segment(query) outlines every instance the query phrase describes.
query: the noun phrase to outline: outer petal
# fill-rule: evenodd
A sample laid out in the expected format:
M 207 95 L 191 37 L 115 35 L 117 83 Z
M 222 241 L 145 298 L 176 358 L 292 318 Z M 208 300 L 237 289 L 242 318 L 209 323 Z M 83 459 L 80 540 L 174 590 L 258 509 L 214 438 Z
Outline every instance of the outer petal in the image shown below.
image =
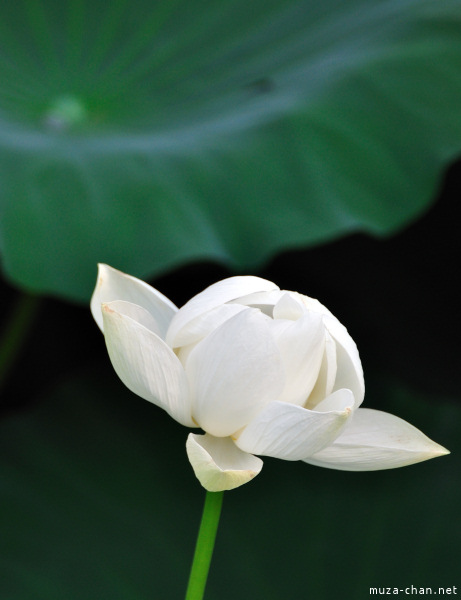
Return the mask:
M 333 315 L 328 315 L 324 317 L 324 322 L 326 327 L 332 336 L 336 343 L 336 354 L 337 370 L 334 390 L 345 388 L 351 389 L 354 394 L 355 400 L 355 407 L 358 408 L 362 402 L 364 397 L 365 391 L 363 371 L 357 347 L 347 330 Z
M 193 415 L 197 423 L 206 431 L 218 437 L 228 436 L 247 424 L 265 405 L 278 397 L 285 385 L 285 377 L 279 351 L 270 333 L 269 326 L 271 320 L 256 309 L 248 308 L 227 321 L 194 347 L 188 357 L 185 367 L 193 396 Z
M 366 471 L 379 470 L 400 467 L 412 464 L 450 453 L 446 449 L 432 441 L 420 431 L 405 421 L 391 414 L 371 409 L 358 409 L 341 435 L 328 447 L 305 460 L 308 464 L 342 470 L 357 471 Z
M 337 356 L 337 378 L 334 386 L 334 390 L 345 388 L 352 390 L 356 401 L 355 405 L 356 409 L 362 403 L 365 391 L 364 384 L 363 371 L 357 347 L 354 341 L 347 330 L 333 314 L 322 304 L 317 300 L 295 292 L 291 292 L 291 295 L 296 298 L 310 311 L 323 315 L 325 325 L 337 344 L 336 352 Z
M 93 316 L 101 330 L 103 330 L 103 318 L 100 304 L 118 300 L 124 300 L 139 305 L 148 311 L 155 319 L 158 325 L 161 336 L 164 340 L 169 324 L 178 309 L 168 298 L 144 282 L 134 277 L 125 274 L 105 264 L 99 264 L 97 283 L 93 293 L 90 306 Z
M 142 325 L 160 337 L 161 337 L 161 333 L 160 328 L 155 318 L 144 308 L 136 304 L 121 300 L 116 300 L 112 302 L 107 303 L 111 309 L 126 316 L 131 318 L 139 324 Z
M 191 405 L 186 375 L 180 362 L 174 353 L 161 338 L 129 316 L 118 311 L 111 304 L 103 304 L 104 333 L 110 359 L 117 374 L 125 385 L 136 394 L 164 409 L 176 420 L 184 425 L 192 427 L 196 426 L 192 420 L 191 411 Z M 114 303 L 119 310 L 124 303 Z
M 244 295 L 256 292 L 273 290 L 279 289 L 276 285 L 269 281 L 257 277 L 249 276 L 238 276 L 225 279 L 210 286 L 187 302 L 176 315 L 170 325 L 166 338 L 169 345 L 173 348 L 189 344 L 197 340 L 196 333 L 191 334 L 188 330 L 188 325 L 198 317 L 219 306 Z
M 299 460 L 311 455 L 328 445 L 337 438 L 349 418 L 354 400 L 350 390 L 341 390 L 336 392 L 322 402 L 317 411 L 310 411 L 301 407 L 281 402 L 274 402 L 266 406 L 244 430 L 236 441 L 236 445 L 246 452 L 289 460 Z
M 316 299 L 297 292 L 290 292 L 290 294 L 298 300 L 304 307 L 310 311 L 316 312 L 320 314 L 325 315 L 333 316 L 331 312 L 322 304 Z
M 233 489 L 246 483 L 258 475 L 262 468 L 263 464 L 262 460 L 250 454 L 243 452 L 237 448 L 230 438 L 216 438 L 209 434 L 198 435 L 190 433 L 186 445 L 187 454 L 196 475 L 203 487 L 210 491 L 214 492 Z
M 305 404 L 318 378 L 325 347 L 325 336 L 326 332 L 323 322 L 322 315 L 307 312 L 296 321 L 284 319 L 277 319 L 270 322 L 272 333 L 280 351 L 286 375 L 285 387 L 279 399 L 280 400 L 301 406 Z
M 336 344 L 335 342 L 327 330 L 325 330 L 325 349 L 318 377 L 314 387 L 309 397 L 307 402 L 304 406 L 309 409 L 314 410 L 318 403 L 331 394 L 334 388 L 337 370 Z

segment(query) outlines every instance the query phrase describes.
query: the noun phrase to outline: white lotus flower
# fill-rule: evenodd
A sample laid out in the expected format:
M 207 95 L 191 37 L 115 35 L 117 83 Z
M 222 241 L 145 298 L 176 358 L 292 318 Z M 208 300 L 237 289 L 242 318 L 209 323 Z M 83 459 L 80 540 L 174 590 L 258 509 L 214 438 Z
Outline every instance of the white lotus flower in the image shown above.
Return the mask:
M 357 348 L 344 326 L 318 301 L 295 292 L 283 291 L 267 280 L 250 276 L 232 277 L 212 285 L 186 303 L 180 310 L 162 294 L 145 283 L 105 265 L 99 265 L 98 281 L 91 302 L 93 316 L 104 334 L 111 362 L 121 380 L 133 392 L 167 411 L 175 420 L 188 427 L 201 427 L 205 435 L 189 433 L 186 446 L 189 459 L 200 482 L 209 491 L 232 489 L 246 483 L 259 473 L 263 463 L 256 455 L 303 461 L 314 465 L 345 470 L 376 470 L 404 466 L 449 453 L 407 422 L 384 412 L 359 408 L 364 396 L 363 372 Z

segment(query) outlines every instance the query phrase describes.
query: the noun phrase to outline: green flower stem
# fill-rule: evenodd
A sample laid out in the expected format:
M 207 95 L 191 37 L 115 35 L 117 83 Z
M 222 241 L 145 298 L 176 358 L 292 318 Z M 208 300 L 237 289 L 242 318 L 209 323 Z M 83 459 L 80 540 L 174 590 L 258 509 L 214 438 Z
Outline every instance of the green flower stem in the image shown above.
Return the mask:
M 8 374 L 9 370 L 17 357 L 30 327 L 39 308 L 40 300 L 37 296 L 33 296 L 25 293 L 21 293 L 9 317 L 0 342 L 0 387 L 3 385 Z
M 223 500 L 224 492 L 211 492 L 207 491 L 205 502 L 192 565 L 185 600 L 202 600 L 204 594 L 216 536 L 221 510 Z

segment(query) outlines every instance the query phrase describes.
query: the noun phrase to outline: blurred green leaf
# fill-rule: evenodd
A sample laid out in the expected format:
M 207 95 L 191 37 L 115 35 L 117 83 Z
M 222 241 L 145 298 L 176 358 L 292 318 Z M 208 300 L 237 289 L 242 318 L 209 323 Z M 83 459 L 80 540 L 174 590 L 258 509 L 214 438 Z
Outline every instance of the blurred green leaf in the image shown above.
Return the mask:
M 142 277 L 152 276 L 181 263 L 207 257 L 241 269 L 251 269 L 281 249 L 320 242 L 359 229 L 380 235 L 390 233 L 420 214 L 432 199 L 444 168 L 461 149 L 461 14 L 458 0 L 366 0 L 316 2 L 309 0 L 237 0 L 104 2 L 100 0 L 21 2 L 6 0 L 0 10 L 0 244 L 5 272 L 18 286 L 87 301 L 95 278 L 95 264 L 100 260 Z
M 0 596 L 8 600 L 90 600 L 97 598 L 137 600 L 183 598 L 204 496 L 204 492 L 193 475 L 185 454 L 186 429 L 173 422 L 165 413 L 126 391 L 113 373 L 102 370 L 63 383 L 29 413 L 6 416 L 0 424 Z M 461 532 L 458 516 L 461 496 L 459 473 L 459 407 L 446 402 L 430 403 L 397 387 L 387 390 L 395 413 L 407 419 L 454 452 L 450 456 L 406 468 L 373 473 L 348 473 L 316 468 L 304 464 L 266 459 L 263 471 L 253 482 L 226 494 L 207 595 L 210 600 L 256 599 L 281 600 L 288 598 L 367 598 L 369 587 L 457 586 Z

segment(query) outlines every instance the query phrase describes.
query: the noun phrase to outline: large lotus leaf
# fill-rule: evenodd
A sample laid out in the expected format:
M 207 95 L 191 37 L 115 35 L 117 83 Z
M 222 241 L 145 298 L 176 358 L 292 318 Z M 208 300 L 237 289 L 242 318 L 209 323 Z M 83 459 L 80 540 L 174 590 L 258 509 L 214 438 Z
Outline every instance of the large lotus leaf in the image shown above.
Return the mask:
M 36 291 L 54 293 L 86 301 L 94 282 L 96 262 L 103 261 L 141 277 L 152 276 L 178 264 L 200 258 L 214 259 L 240 269 L 251 269 L 282 248 L 321 242 L 347 232 L 362 230 L 381 235 L 392 232 L 420 214 L 432 199 L 445 165 L 461 148 L 461 12 L 458 0 L 327 0 L 321 3 L 310 0 L 185 0 L 105 2 L 101 0 L 39 0 L 31 2 L 3 1 L 0 8 L 0 243 L 5 272 L 16 284 Z
M 112 373 L 104 369 L 64 382 L 28 413 L 4 416 L 0 425 L 0 597 L 9 600 L 131 600 L 180 598 L 184 595 L 204 494 L 186 458 L 185 445 L 187 430 L 170 419 L 163 411 L 129 393 Z M 317 468 L 301 463 L 266 459 L 262 473 L 253 482 L 226 494 L 206 598 L 221 600 L 303 598 L 368 598 L 370 587 L 457 586 L 461 533 L 458 516 L 461 497 L 459 474 L 459 407 L 440 400 L 431 403 L 399 391 L 393 412 L 409 420 L 452 450 L 453 455 L 410 467 L 382 472 L 350 473 Z

